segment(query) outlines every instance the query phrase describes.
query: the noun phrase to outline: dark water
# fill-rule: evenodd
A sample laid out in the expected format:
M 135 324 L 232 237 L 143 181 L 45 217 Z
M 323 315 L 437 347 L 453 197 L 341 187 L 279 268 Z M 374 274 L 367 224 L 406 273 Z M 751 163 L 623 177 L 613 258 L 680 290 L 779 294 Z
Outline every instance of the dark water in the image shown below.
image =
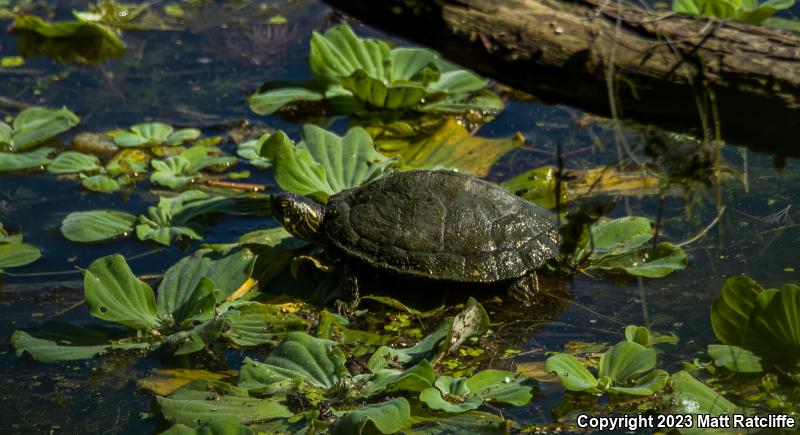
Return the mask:
M 249 112 L 244 99 L 264 81 L 309 78 L 305 61 L 310 33 L 341 21 L 342 17 L 321 3 L 305 0 L 179 3 L 189 15 L 176 30 L 124 31 L 127 55 L 92 67 L 64 66 L 44 57 L 29 59 L 21 69 L 0 69 L 0 97 L 50 107 L 67 106 L 82 117 L 81 125 L 62 137 L 66 141 L 77 132 L 125 128 L 134 123 L 156 120 L 179 126 L 200 126 L 206 135 L 222 134 L 231 126 L 246 121 L 284 130 L 296 139 L 300 128 L 274 117 L 259 117 Z M 746 273 L 768 287 L 798 281 L 800 232 L 791 219 L 800 220 L 793 203 L 800 200 L 797 162 L 791 160 L 783 170 L 774 170 L 772 157 L 729 146 L 723 150 L 724 160 L 740 177 L 746 173 L 747 184 L 732 176 L 719 189 L 697 183 L 690 189 L 678 189 L 660 202 L 657 195 L 604 197 L 616 205 L 609 216 L 642 215 L 655 220 L 661 212 L 661 238 L 678 243 L 699 234 L 715 218 L 717 206 L 725 205 L 726 213 L 706 236 L 686 246 L 691 266 L 664 279 L 616 281 L 579 275 L 564 285 L 576 298 L 567 310 L 545 324 L 532 317 L 514 331 L 522 354 L 516 362 L 542 361 L 548 351 L 561 351 L 566 341 L 617 342 L 627 324 L 646 324 L 659 334 L 675 333 L 681 340 L 675 351 L 662 355 L 660 365 L 673 372 L 715 340 L 708 321 L 709 308 L 726 277 Z M 78 183 L 45 173 L 0 176 L 0 223 L 40 248 L 44 256 L 36 263 L 6 272 L 0 294 L 0 433 L 152 433 L 156 428 L 150 413 L 151 393 L 136 390 L 135 381 L 159 366 L 156 360 L 146 358 L 133 362 L 118 357 L 49 366 L 14 356 L 7 339 L 15 329 L 30 329 L 47 320 L 92 322 L 81 303 L 81 269 L 97 258 L 114 252 L 125 255 L 136 274 L 156 274 L 195 249 L 199 241 L 184 250 L 174 247 L 164 248 L 130 239 L 103 244 L 75 244 L 61 237 L 59 223 L 70 211 L 108 208 L 140 213 L 155 200 L 144 181 L 130 197 L 86 192 Z M 520 132 L 527 138 L 526 146 L 507 155 L 495 167 L 488 178 L 499 181 L 536 167 L 555 164 L 559 148 L 567 168 L 577 169 L 603 166 L 631 159 L 615 145 L 613 130 L 601 124 L 581 123 L 585 114 L 575 109 L 511 100 L 502 114 L 481 129 L 481 135 L 501 137 Z M 523 425 L 552 422 L 551 409 L 561 402 L 560 388 L 544 386 L 543 393 L 529 406 L 503 411 Z M 263 218 L 226 216 L 206 228 L 206 242 L 229 242 L 244 232 L 274 225 Z M 71 10 L 86 8 L 83 2 L 54 2 L 51 7 L 57 18 L 67 18 Z M 0 34 L 0 52 L 4 57 L 17 54 L 14 34 Z M 271 184 L 270 175 L 240 163 L 236 170 L 250 169 L 253 177 L 248 181 Z M 623 133 L 632 146 L 645 141 L 637 128 L 623 128 Z M 266 20 L 273 15 L 287 16 L 288 25 L 266 26 Z M 789 207 L 786 220 L 771 223 L 766 217 Z M 354 23 L 357 33 L 390 37 L 375 30 Z M 236 145 L 227 140 L 221 146 L 232 153 Z M 337 122 L 332 129 L 342 131 L 344 122 Z M 3 115 L 17 111 L 0 106 Z M 647 159 L 640 151 L 633 150 L 634 157 Z

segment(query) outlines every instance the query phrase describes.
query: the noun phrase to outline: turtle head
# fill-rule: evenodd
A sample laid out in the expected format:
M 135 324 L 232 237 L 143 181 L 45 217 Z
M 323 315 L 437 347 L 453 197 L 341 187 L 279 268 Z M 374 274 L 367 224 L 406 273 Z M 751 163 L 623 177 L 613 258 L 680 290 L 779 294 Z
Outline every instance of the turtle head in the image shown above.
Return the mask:
M 324 238 L 321 232 L 321 227 L 324 216 L 324 206 L 316 201 L 297 195 L 287 192 L 281 192 L 271 195 L 271 205 L 273 216 L 286 230 L 294 236 L 305 240 L 318 241 Z

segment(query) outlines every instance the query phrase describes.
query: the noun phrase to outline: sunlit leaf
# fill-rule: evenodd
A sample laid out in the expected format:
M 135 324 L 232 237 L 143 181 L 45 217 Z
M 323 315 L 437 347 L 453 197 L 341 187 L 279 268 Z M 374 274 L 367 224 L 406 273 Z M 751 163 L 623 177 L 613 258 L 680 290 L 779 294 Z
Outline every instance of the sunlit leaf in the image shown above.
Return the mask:
M 652 342 L 649 330 L 645 327 L 633 325 L 626 326 L 625 332 L 626 340 L 630 342 L 634 342 L 641 345 L 645 347 L 650 347 L 652 344 Z
M 0 245 L 0 269 L 18 267 L 26 265 L 35 262 L 41 255 L 40 250 L 35 246 L 25 243 L 5 243 Z
M 422 360 L 417 364 L 404 371 L 389 369 L 380 369 L 375 374 L 363 375 L 354 379 L 358 382 L 365 382 L 357 394 L 360 397 L 369 398 L 378 394 L 385 393 L 390 393 L 398 391 L 419 392 L 432 387 L 436 377 L 432 367 L 426 360 Z
M 246 424 L 277 418 L 291 417 L 293 413 L 281 403 L 282 396 L 274 396 L 267 399 L 259 399 L 250 397 L 246 390 L 219 381 L 197 380 L 188 384 L 166 397 L 155 397 L 164 416 L 168 421 L 194 427 L 213 419 L 222 421 L 226 420 Z
M 539 205 L 545 208 L 551 209 L 556 207 L 557 203 L 566 204 L 566 188 L 563 183 L 560 191 L 561 199 L 557 202 L 557 191 L 558 185 L 556 177 L 557 172 L 556 168 L 547 166 L 531 170 L 524 173 L 501 184 L 503 188 L 514 194 Z
M 488 331 L 490 323 L 488 315 L 483 307 L 474 298 L 470 297 L 464 309 L 454 318 L 451 329 L 449 332 L 447 341 L 448 345 L 445 355 L 456 349 L 463 343 L 470 338 L 475 337 L 480 337 Z
M 47 23 L 38 17 L 30 15 L 19 15 L 15 17 L 14 28 L 18 38 L 17 48 L 24 57 L 31 57 L 41 55 L 47 55 L 60 62 L 83 64 L 94 64 L 109 58 L 122 57 L 125 51 L 125 46 L 112 29 L 103 25 L 85 19 L 78 13 L 74 13 L 76 21 L 65 21 L 53 23 Z
M 81 184 L 87 189 L 96 192 L 115 192 L 120 190 L 121 186 L 118 180 L 103 174 L 88 176 L 81 176 Z
M 136 278 L 121 255 L 111 255 L 95 260 L 84 273 L 84 292 L 87 304 L 91 315 L 101 319 L 121 324 L 136 330 L 147 331 L 159 326 L 160 322 L 156 313 L 155 296 L 150 286 Z
M 708 345 L 708 353 L 714 360 L 715 365 L 726 368 L 732 371 L 742 373 L 758 373 L 764 370 L 761 362 L 761 358 L 749 351 L 738 346 L 718 345 Z
M 515 373 L 499 370 L 487 369 L 478 372 L 466 380 L 466 385 L 470 391 L 471 395 L 477 396 L 489 401 L 500 403 L 505 403 L 517 406 L 527 405 L 533 397 L 533 392 L 537 388 L 537 384 L 532 380 L 524 376 Z
M 419 400 L 426 404 L 429 408 L 450 413 L 459 413 L 464 412 L 478 408 L 483 402 L 482 398 L 475 396 L 468 396 L 449 390 L 466 381 L 462 378 L 456 379 L 442 376 L 437 381 L 437 388 L 428 388 L 420 393 Z M 444 398 L 452 396 L 456 398 L 452 403 Z
M 160 349 L 167 353 L 171 353 L 175 355 L 183 355 L 193 353 L 201 350 L 219 337 L 224 326 L 224 320 L 219 318 L 212 318 L 189 329 L 175 333 L 167 337 Z M 211 282 L 205 278 L 201 283 L 206 282 Z M 213 295 L 211 299 L 213 302 Z
M 386 346 L 380 347 L 370 358 L 367 363 L 367 367 L 374 373 L 383 368 L 395 363 L 408 364 L 415 364 L 424 359 L 428 359 L 433 360 L 433 358 L 447 341 L 448 335 L 452 329 L 453 319 L 449 318 L 444 320 L 442 325 L 433 332 L 417 343 L 413 346 L 406 348 L 394 348 Z
M 405 398 L 401 397 L 386 402 L 365 406 L 359 409 L 348 412 L 341 417 L 336 423 L 332 431 L 332 435 L 349 435 L 367 433 L 376 430 L 384 434 L 389 434 L 397 432 L 401 430 L 408 420 L 410 416 L 410 404 Z
M 765 290 L 759 284 L 749 277 L 740 276 L 727 279 L 723 285 L 721 296 L 713 302 L 711 312 L 711 324 L 718 339 L 722 342 L 729 345 L 741 345 L 746 335 L 749 322 L 757 303 L 757 296 Z
M 145 389 L 161 396 L 165 396 L 170 394 L 185 385 L 195 380 L 223 380 L 227 378 L 235 377 L 237 373 L 234 371 L 228 371 L 220 373 L 200 369 L 180 368 L 161 368 L 150 372 L 148 376 L 137 380 L 136 384 L 138 388 Z
M 306 125 L 303 129 L 303 141 L 294 146 L 282 131 L 274 134 L 264 143 L 261 151 L 263 156 L 273 161 L 273 172 L 278 185 L 286 191 L 305 196 L 315 195 L 325 199 L 329 196 L 342 190 L 357 186 L 379 174 L 385 165 L 387 159 L 375 151 L 371 138 L 362 128 L 351 128 L 346 135 L 342 137 L 313 125 Z
M 298 87 L 288 87 L 286 88 L 274 89 L 252 95 L 247 99 L 251 110 L 255 113 L 261 115 L 269 115 L 289 104 L 301 101 L 321 101 L 325 95 L 315 90 Z
M 240 346 L 255 346 L 268 343 L 276 344 L 278 340 L 283 339 L 287 333 L 294 331 L 306 331 L 309 326 L 303 318 L 294 314 L 285 312 L 280 306 L 257 303 L 247 303 L 230 309 L 224 314 L 228 328 L 223 334 L 228 339 Z
M 685 371 L 681 371 L 672 375 L 671 380 L 672 394 L 670 402 L 670 410 L 675 413 L 682 414 L 710 414 L 712 415 L 733 414 L 738 411 L 737 407 L 723 396 L 696 379 L 692 375 Z
M 238 145 L 236 153 L 240 157 L 247 160 L 253 166 L 263 169 L 268 169 L 272 167 L 272 160 L 262 156 L 262 146 L 271 135 L 271 133 L 265 133 L 257 139 L 247 141 Z
M 93 242 L 106 240 L 130 234 L 137 219 L 136 216 L 123 212 L 104 210 L 95 210 L 97 211 L 75 212 L 70 213 L 62 222 L 61 229 L 62 234 L 69 240 L 79 242 Z
M 31 107 L 20 112 L 15 118 L 13 124 L 14 133 L 12 140 L 14 149 L 22 151 L 27 150 L 76 126 L 80 121 L 79 117 L 69 110 L 65 108 L 57 109 L 50 109 L 39 107 Z
M 669 374 L 662 370 L 654 370 L 645 376 L 636 380 L 636 382 L 631 386 L 619 386 L 613 385 L 608 388 L 609 392 L 628 394 L 632 395 L 649 396 L 663 389 L 669 379 Z
M 32 151 L 19 153 L 0 152 L 0 172 L 16 171 L 35 168 L 41 168 L 46 166 L 53 161 L 47 157 L 56 150 L 54 148 L 42 147 Z
M 58 155 L 50 164 L 47 169 L 49 173 L 58 174 L 87 173 L 97 172 L 102 168 L 98 158 L 95 156 L 72 151 L 68 151 Z
M 564 353 L 557 353 L 547 359 L 545 368 L 547 372 L 556 374 L 560 382 L 567 390 L 572 391 L 599 392 L 597 388 L 598 381 L 581 362 L 577 358 L 572 355 Z
M 247 359 L 241 369 L 239 385 L 253 391 L 262 391 L 272 389 L 277 385 L 283 385 L 293 380 L 298 380 L 322 388 L 333 388 L 342 376 L 348 376 L 347 370 L 344 366 L 345 357 L 332 341 L 315 338 L 301 332 L 291 332 L 269 355 L 262 363 Z
M 598 377 L 602 378 L 606 376 L 616 383 L 621 383 L 629 380 L 632 376 L 646 372 L 654 368 L 656 361 L 656 353 L 655 349 L 645 347 L 637 343 L 627 341 L 623 341 L 613 346 L 602 356 L 598 365 Z
M 15 331 L 10 339 L 10 343 L 15 349 L 18 357 L 27 352 L 35 360 L 46 363 L 50 363 L 85 359 L 89 359 L 110 349 L 111 345 L 108 335 L 104 332 L 85 328 L 65 323 L 51 323 L 32 335 L 23 331 Z
M 466 128 L 453 118 L 449 119 L 432 135 L 402 150 L 398 155 L 402 158 L 404 165 L 414 168 L 456 168 L 470 173 L 477 176 L 486 176 L 494 163 L 507 153 L 515 148 L 520 147 L 524 142 L 524 138 L 520 134 L 511 138 L 493 139 L 470 135 Z
M 635 276 L 658 278 L 666 276 L 676 270 L 681 270 L 687 268 L 688 260 L 686 253 L 680 248 L 668 242 L 662 242 L 652 249 L 648 246 L 627 253 L 616 255 L 608 255 L 591 264 L 587 269 L 598 269 L 606 272 L 615 273 L 623 272 Z

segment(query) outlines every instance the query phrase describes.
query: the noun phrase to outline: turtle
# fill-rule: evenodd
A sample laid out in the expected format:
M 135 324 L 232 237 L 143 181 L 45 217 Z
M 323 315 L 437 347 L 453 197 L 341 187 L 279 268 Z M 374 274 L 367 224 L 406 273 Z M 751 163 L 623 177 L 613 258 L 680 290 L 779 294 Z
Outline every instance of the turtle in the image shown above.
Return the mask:
M 357 276 L 350 272 L 353 261 L 396 276 L 430 282 L 505 286 L 514 294 L 532 294 L 539 290 L 535 270 L 559 253 L 560 238 L 553 214 L 547 210 L 510 193 L 498 185 L 463 173 L 445 170 L 412 170 L 387 174 L 355 188 L 344 190 L 329 197 L 327 204 L 287 192 L 276 193 L 271 198 L 273 217 L 293 236 L 318 243 L 341 253 L 345 260 L 345 277 L 347 290 L 355 302 L 359 299 Z

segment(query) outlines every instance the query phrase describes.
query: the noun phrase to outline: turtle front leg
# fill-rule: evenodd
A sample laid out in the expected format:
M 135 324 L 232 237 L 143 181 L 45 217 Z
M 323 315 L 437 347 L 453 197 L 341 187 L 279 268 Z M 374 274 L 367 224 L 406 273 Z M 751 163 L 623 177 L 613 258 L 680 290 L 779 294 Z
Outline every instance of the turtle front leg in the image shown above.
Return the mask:
M 511 298 L 520 302 L 527 306 L 532 305 L 536 296 L 539 292 L 539 284 L 538 277 L 535 271 L 531 271 L 531 272 L 514 281 L 508 289 L 508 293 Z
M 346 261 L 345 259 L 342 283 L 342 288 L 344 292 L 344 299 L 339 299 L 335 302 L 339 314 L 347 317 L 360 302 L 360 292 L 356 267 L 352 260 L 348 259 Z

